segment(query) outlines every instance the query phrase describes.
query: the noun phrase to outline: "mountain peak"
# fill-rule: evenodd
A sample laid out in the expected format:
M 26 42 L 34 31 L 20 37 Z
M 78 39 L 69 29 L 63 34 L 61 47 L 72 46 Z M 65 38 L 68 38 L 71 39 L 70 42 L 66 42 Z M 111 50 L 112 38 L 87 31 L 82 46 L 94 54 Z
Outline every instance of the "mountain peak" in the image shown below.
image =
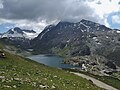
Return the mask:
M 73 23 L 65 21 L 61 21 L 55 26 L 58 28 L 63 28 L 68 26 L 72 24 L 73 24 Z
M 90 20 L 83 19 L 79 22 L 89 21 Z
M 83 18 L 80 22 L 84 23 L 85 24 L 98 24 L 98 23 L 88 20 L 84 19 Z
M 22 30 L 18 27 L 15 27 L 14 30 Z
M 17 37 L 18 39 L 18 37 L 22 38 L 26 38 L 31 39 L 36 37 L 37 35 L 37 33 L 33 30 L 29 30 L 21 29 L 18 27 L 14 27 L 16 28 L 13 28 L 2 34 L 2 37 L 7 37 L 8 38 L 13 37 Z
M 61 21 L 57 24 L 71 24 L 71 22 L 63 21 Z
M 53 24 L 46 26 L 45 29 L 49 29 L 55 26 L 56 25 L 51 25 Z
M 23 34 L 22 30 L 18 27 L 15 27 L 13 30 L 17 32 L 18 33 L 19 33 Z

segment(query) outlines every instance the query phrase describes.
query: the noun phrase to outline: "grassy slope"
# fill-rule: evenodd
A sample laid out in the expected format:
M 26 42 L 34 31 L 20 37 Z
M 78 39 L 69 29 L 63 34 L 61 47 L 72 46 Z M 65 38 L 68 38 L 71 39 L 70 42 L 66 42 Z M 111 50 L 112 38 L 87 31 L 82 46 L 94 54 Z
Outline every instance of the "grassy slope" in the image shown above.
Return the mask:
M 6 56 L 6 58 L 4 59 L 0 58 L 0 90 L 45 90 L 40 88 L 42 87 L 40 86 L 45 86 L 45 85 L 49 88 L 46 90 L 102 90 L 94 85 L 89 81 L 87 81 L 87 80 L 69 73 L 70 72 L 68 72 L 58 69 L 48 67 L 41 64 L 39 64 L 28 59 L 25 59 L 21 57 L 13 55 L 9 53 L 5 52 Z

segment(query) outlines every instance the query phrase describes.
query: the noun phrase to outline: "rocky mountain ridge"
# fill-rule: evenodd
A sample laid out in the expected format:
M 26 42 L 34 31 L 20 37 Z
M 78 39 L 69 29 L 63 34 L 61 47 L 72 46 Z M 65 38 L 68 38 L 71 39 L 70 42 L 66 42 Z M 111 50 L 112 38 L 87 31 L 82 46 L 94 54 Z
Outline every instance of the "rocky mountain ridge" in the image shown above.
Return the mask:
M 84 19 L 79 22 L 77 23 L 62 22 L 59 22 L 56 26 L 54 25 L 47 26 L 43 31 L 43 32 L 40 33 L 33 41 L 33 47 L 41 49 L 42 46 L 44 48 L 43 52 L 44 51 L 46 46 L 48 47 L 48 51 L 51 52 L 52 52 L 52 49 L 50 48 L 54 48 L 56 47 L 60 48 L 60 49 L 65 47 L 66 45 L 66 47 L 71 45 L 72 46 L 76 46 L 80 45 L 81 47 L 81 45 L 87 43 L 87 46 L 88 46 L 89 42 L 88 44 L 87 42 L 91 39 L 95 41 L 96 43 L 96 47 L 100 44 L 100 40 L 98 40 L 99 36 L 103 38 L 104 39 L 108 38 L 107 39 L 111 38 L 108 36 L 112 35 L 110 36 L 115 36 L 115 35 L 119 36 L 119 32 L 120 32 L 119 30 L 114 30 L 107 27 L 91 21 L 85 20 Z M 101 36 L 99 35 L 104 34 Z
M 7 44 L 5 45 L 9 44 L 7 45 L 13 45 L 17 47 L 18 48 L 20 48 L 24 50 L 25 49 L 29 47 L 30 47 L 30 40 L 36 37 L 38 36 L 36 35 L 38 35 L 35 31 L 31 30 L 20 29 L 19 27 L 14 27 L 16 28 L 12 28 L 7 31 L 8 32 L 2 33 L 0 34 L 0 38 Z
M 1 33 L 1 38 L 7 37 L 8 38 L 21 38 L 32 39 L 36 37 L 37 37 L 37 33 L 35 31 L 31 30 L 20 29 L 19 27 L 14 27 L 16 28 L 13 28 L 2 34 Z
M 65 57 L 65 60 L 61 63 L 65 63 L 75 65 L 82 67 L 83 66 L 86 71 L 97 73 L 102 73 L 107 71 L 107 73 L 110 72 L 118 71 L 118 70 L 120 66 L 119 64 L 120 62 L 119 57 L 120 59 L 120 30 L 112 29 L 98 23 L 93 22 L 88 20 L 82 19 L 81 21 L 76 23 L 66 22 L 60 22 L 56 25 L 50 25 L 45 28 L 38 36 L 31 40 L 29 39 L 16 37 L 18 38 L 14 39 L 14 37 L 13 37 L 5 39 L 6 42 L 11 44 L 17 47 L 31 52 L 34 54 L 54 54 L 59 55 Z
M 55 54 L 69 58 L 63 63 L 66 63 L 76 65 L 81 65 L 84 63 L 87 69 L 89 66 L 90 70 L 92 68 L 91 72 L 97 69 L 99 71 L 103 72 L 104 70 L 109 72 L 110 71 L 115 71 L 113 70 L 117 68 L 116 67 L 120 66 L 119 64 L 120 62 L 119 58 L 120 54 L 120 30 L 111 29 L 105 26 L 98 23 L 97 23 L 83 19 L 80 22 L 76 23 L 64 22 L 60 22 L 56 25 L 51 25 L 46 27 L 36 38 L 31 41 L 32 45 L 32 49 L 33 48 L 35 53 L 38 54 L 44 53 L 51 54 Z M 90 65 L 93 63 L 95 65 Z

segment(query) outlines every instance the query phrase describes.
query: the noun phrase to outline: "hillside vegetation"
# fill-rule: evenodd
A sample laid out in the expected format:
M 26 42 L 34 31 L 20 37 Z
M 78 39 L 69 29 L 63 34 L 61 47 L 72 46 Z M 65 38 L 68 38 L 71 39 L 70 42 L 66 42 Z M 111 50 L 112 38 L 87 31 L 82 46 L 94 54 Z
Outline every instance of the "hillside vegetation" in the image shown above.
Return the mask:
M 87 80 L 69 73 L 69 72 L 64 71 L 60 69 L 57 69 L 45 66 L 41 64 L 39 64 L 28 59 L 23 58 L 15 55 L 13 55 L 4 51 L 5 55 L 5 58 L 0 58 L 0 90 L 45 90 L 43 89 L 48 90 L 103 90 L 99 88 L 92 84 L 92 82 L 88 81 Z M 2 45 L 0 45 L 0 48 L 2 48 Z

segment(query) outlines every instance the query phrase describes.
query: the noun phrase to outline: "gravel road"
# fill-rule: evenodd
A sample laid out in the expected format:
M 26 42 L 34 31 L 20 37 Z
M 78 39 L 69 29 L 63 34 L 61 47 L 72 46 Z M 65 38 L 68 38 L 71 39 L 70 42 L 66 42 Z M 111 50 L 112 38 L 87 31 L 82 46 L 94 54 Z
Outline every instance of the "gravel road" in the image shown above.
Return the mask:
M 72 72 L 74 74 L 82 77 L 88 80 L 90 80 L 97 86 L 103 88 L 107 90 L 119 90 L 115 88 L 100 81 L 96 79 L 86 75 L 80 73 L 76 73 Z

